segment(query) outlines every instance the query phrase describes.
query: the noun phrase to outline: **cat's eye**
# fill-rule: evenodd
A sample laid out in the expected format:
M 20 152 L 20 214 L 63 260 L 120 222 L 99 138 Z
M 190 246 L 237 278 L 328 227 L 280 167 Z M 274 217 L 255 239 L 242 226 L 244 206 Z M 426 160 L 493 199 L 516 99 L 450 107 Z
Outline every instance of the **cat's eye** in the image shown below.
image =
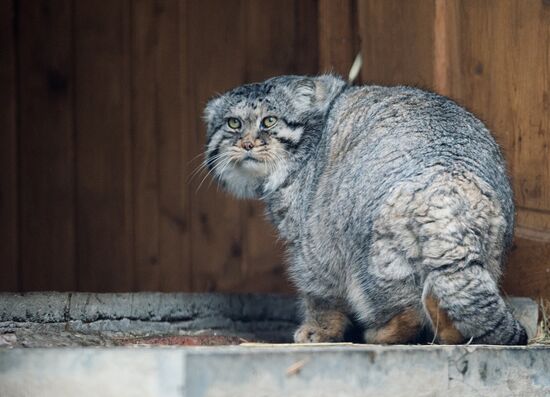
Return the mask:
M 262 119 L 261 123 L 262 127 L 266 128 L 270 128 L 274 126 L 277 122 L 278 121 L 277 117 L 272 116 L 268 116 L 263 119 Z
M 229 118 L 227 121 L 227 125 L 232 129 L 238 129 L 241 127 L 241 123 L 239 119 L 235 118 Z

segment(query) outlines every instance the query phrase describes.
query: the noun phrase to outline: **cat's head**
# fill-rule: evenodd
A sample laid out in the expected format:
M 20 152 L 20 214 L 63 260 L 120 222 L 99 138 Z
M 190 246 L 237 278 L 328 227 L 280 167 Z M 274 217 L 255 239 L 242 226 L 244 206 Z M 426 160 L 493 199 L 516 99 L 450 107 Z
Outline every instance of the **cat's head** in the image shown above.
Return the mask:
M 204 116 L 207 126 L 206 163 L 215 179 L 229 191 L 239 197 L 258 197 L 276 189 L 307 155 L 317 141 L 329 107 L 333 99 L 345 84 L 339 77 L 327 75 L 317 77 L 285 76 L 273 78 L 261 83 L 248 84 L 234 89 L 209 101 L 205 109 Z

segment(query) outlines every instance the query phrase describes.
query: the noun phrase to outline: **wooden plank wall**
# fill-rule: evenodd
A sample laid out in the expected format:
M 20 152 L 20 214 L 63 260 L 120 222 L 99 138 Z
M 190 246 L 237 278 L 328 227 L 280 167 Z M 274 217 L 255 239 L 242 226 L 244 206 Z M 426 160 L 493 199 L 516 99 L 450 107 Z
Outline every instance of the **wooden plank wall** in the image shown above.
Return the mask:
M 308 74 L 317 73 L 317 4 L 315 0 L 214 0 L 205 2 L 170 0 L 116 0 L 107 4 L 69 0 L 0 0 L 0 290 L 22 291 L 41 290 L 120 291 L 149 290 L 172 291 L 289 291 L 275 233 L 263 218 L 261 205 L 254 202 L 238 202 L 211 185 L 208 178 L 198 189 L 204 173 L 190 179 L 191 172 L 201 164 L 204 141 L 202 110 L 207 100 L 217 93 L 243 83 L 285 73 Z
M 0 290 L 162 291 L 291 292 L 285 276 L 282 251 L 274 231 L 264 220 L 260 203 L 236 200 L 217 189 L 204 174 L 191 175 L 201 162 L 204 139 L 201 111 L 210 96 L 237 85 L 284 73 L 304 74 L 331 71 L 346 75 L 358 51 L 362 54 L 361 82 L 381 84 L 411 84 L 431 89 L 453 98 L 479 115 L 494 132 L 507 155 L 518 205 L 518 226 L 504 287 L 507 293 L 550 297 L 550 52 L 550 2 L 535 0 L 219 0 L 197 1 L 161 0 L 115 0 L 107 5 L 71 0 L 0 0 Z
M 494 133 L 506 156 L 513 183 L 517 208 L 517 224 L 515 238 L 503 286 L 506 293 L 550 298 L 550 31 L 550 2 L 534 0 L 434 0 L 430 1 L 372 0 L 358 0 L 359 29 L 362 40 L 361 49 L 365 63 L 362 72 L 363 81 L 387 84 L 408 84 L 430 89 L 453 98 L 479 116 Z
M 72 87 L 73 76 L 72 5 L 70 0 L 40 1 L 23 1 L 17 3 L 18 107 L 18 140 L 19 188 L 18 192 L 19 214 L 19 256 L 20 288 L 24 290 L 43 290 L 55 285 L 56 289 L 65 290 L 74 288 L 76 279 L 75 266 L 75 176 L 74 159 L 75 153 L 73 128 L 74 114 Z
M 14 33 L 15 29 L 15 13 L 14 6 L 11 0 L 0 0 L 0 290 L 17 290 L 19 286 L 18 257 L 18 226 L 17 179 L 18 181 L 16 124 L 17 101 L 16 81 L 17 77 Z

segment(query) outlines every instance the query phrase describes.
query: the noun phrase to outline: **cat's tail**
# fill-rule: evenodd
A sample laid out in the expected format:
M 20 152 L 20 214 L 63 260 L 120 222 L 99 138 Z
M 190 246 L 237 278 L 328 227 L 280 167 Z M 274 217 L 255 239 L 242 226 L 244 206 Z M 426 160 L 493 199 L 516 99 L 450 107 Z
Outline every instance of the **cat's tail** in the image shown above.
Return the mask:
M 451 344 L 468 343 L 510 345 L 527 345 L 528 338 L 525 329 L 514 317 L 509 307 L 500 295 L 497 284 L 481 263 L 474 261 L 463 267 L 452 269 L 434 269 L 427 277 L 424 285 L 423 296 L 423 304 L 431 323 L 434 334 L 440 343 Z

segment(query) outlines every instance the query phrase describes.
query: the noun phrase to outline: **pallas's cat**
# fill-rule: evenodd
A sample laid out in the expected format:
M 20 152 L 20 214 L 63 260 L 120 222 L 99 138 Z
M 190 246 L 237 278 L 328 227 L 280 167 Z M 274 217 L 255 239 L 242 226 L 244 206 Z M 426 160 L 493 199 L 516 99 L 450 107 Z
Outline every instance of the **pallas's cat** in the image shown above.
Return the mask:
M 501 152 L 487 128 L 470 113 L 447 98 L 412 87 L 351 86 L 336 76 L 324 75 L 318 77 L 284 76 L 236 88 L 211 100 L 205 110 L 207 129 L 206 163 L 214 177 L 225 189 L 239 197 L 263 199 L 269 217 L 286 243 L 289 259 L 289 273 L 299 292 L 303 305 L 303 322 L 294 335 L 295 342 L 327 342 L 343 340 L 346 330 L 352 322 L 362 326 L 366 343 L 410 343 L 427 332 L 441 343 L 526 344 L 526 331 L 514 317 L 498 291 L 505 253 L 512 240 L 514 212 L 512 193 Z

